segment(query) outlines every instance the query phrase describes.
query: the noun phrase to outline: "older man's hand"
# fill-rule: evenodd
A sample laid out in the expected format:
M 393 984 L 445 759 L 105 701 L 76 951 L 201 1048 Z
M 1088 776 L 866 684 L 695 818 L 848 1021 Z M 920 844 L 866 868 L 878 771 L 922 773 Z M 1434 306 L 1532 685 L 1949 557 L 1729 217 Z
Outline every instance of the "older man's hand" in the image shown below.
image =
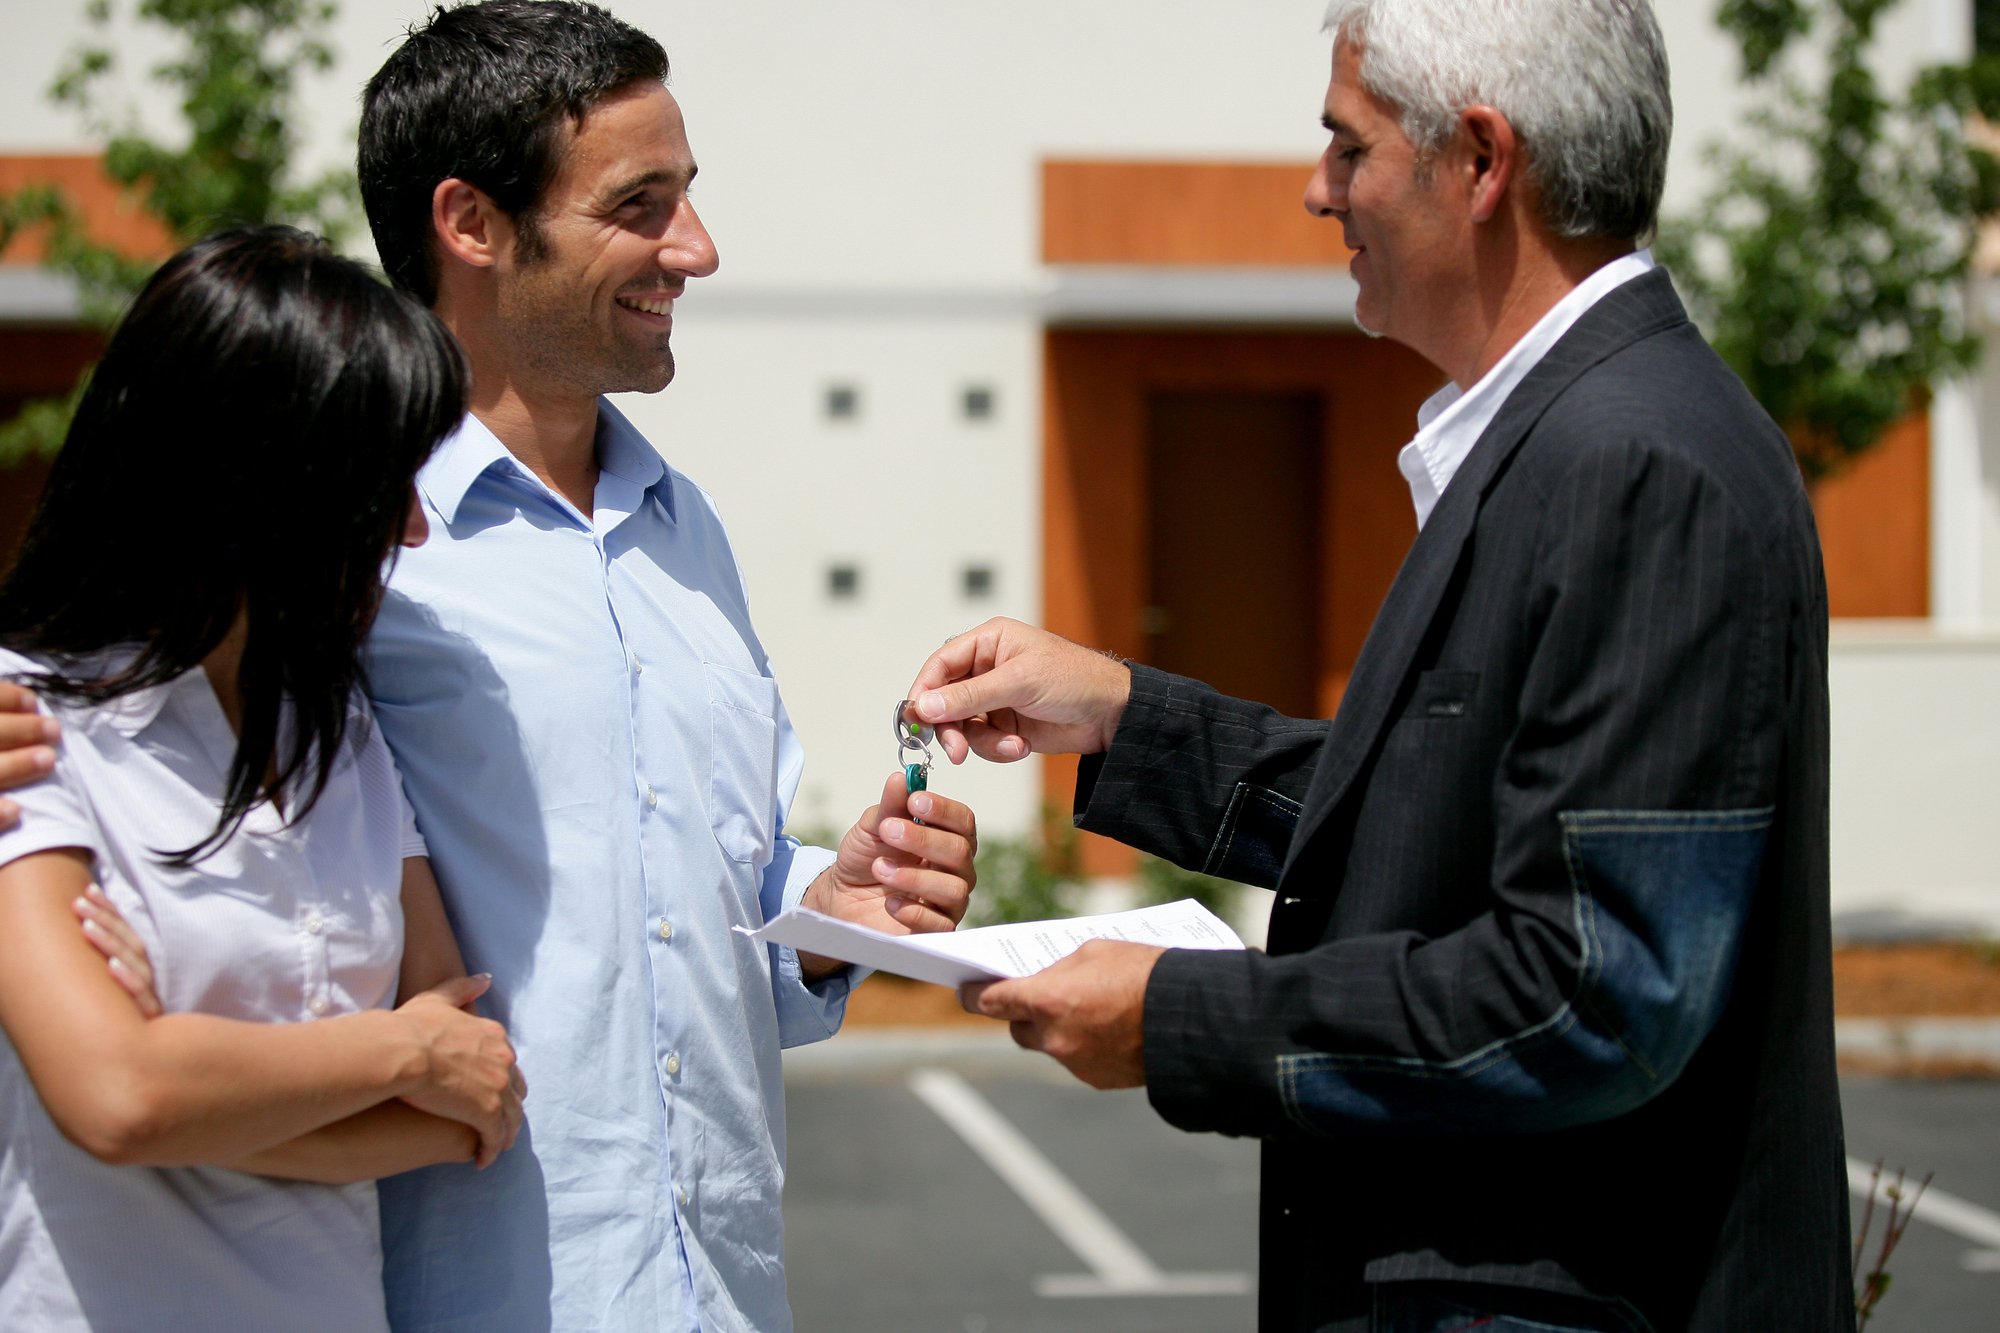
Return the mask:
M 1051 1055 L 1084 1083 L 1101 1090 L 1144 1086 L 1143 1025 L 1144 998 L 1150 975 L 1164 948 L 1122 941 L 1094 940 L 1042 971 L 1025 978 L 967 985 L 960 990 L 960 1002 L 968 1011 L 1008 1021 L 1016 1044 Z
M 909 691 L 910 717 L 932 725 L 951 763 L 961 764 L 970 752 L 994 762 L 1014 762 L 1032 753 L 1097 753 L 1109 748 L 1131 692 L 1131 671 L 1118 659 L 1087 649 L 1047 631 L 1005 618 L 995 618 L 950 640 L 925 662 Z

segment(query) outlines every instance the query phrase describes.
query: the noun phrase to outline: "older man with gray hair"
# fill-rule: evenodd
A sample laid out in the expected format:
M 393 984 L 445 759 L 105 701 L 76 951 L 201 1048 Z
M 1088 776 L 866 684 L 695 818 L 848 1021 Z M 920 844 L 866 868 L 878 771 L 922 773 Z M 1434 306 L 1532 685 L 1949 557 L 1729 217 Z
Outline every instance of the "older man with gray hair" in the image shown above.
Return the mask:
M 1327 150 L 1305 194 L 1309 210 L 1343 227 L 1362 326 L 1414 348 L 1448 375 L 1400 457 L 1420 531 L 1373 627 L 1333 721 L 1302 720 L 1000 620 L 958 637 L 927 661 L 910 694 L 954 759 L 1082 752 L 1077 822 L 1193 868 L 1277 889 L 1267 954 L 1093 944 L 1035 977 L 968 989 L 964 999 L 1096 1086 L 1140 1086 L 1172 1124 L 1265 1140 L 1261 1322 L 1266 1329 L 1823 1330 L 1853 1327 L 1842 1138 L 1833 1063 L 1827 894 L 1825 592 L 1812 515 L 1785 437 L 1709 349 L 1645 250 L 1662 191 L 1672 117 L 1663 40 L 1646 0 L 1335 0 Z

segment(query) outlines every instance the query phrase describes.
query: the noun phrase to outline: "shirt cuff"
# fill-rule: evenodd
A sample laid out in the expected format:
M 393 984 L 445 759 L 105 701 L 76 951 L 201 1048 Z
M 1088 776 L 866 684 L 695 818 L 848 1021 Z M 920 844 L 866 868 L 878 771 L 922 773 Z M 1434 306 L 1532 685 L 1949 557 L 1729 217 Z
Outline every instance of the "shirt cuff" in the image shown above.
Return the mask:
M 838 1033 L 844 1019 L 847 996 L 872 970 L 849 965 L 812 984 L 805 981 L 796 949 L 789 946 L 772 944 L 771 951 L 773 987 L 781 1047 L 788 1048 L 822 1041 Z M 835 862 L 836 853 L 829 849 L 804 846 L 782 839 L 766 876 L 783 876 L 782 911 L 798 906 L 814 879 Z

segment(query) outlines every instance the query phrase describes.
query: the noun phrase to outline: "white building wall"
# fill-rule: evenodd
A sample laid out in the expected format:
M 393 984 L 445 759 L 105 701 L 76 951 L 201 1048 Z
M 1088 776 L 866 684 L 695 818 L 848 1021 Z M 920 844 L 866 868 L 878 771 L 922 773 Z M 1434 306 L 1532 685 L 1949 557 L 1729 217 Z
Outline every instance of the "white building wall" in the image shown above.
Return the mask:
M 610 7 L 666 43 L 702 173 L 694 198 L 720 244 L 722 272 L 694 285 L 676 313 L 680 378 L 666 394 L 622 404 L 675 462 L 715 494 L 735 534 L 761 629 L 810 755 L 800 822 L 837 827 L 872 799 L 895 757 L 881 720 L 922 658 L 943 636 L 994 612 L 1037 616 L 1041 429 L 1038 162 L 1051 155 L 1312 162 L 1323 144 L 1318 122 L 1328 60 L 1319 0 L 1025 0 L 1000 7 L 932 0 L 749 0 L 699 6 L 613 0 Z M 1934 641 L 1880 648 L 1844 637 L 1834 653 L 1836 892 L 1851 904 L 1926 886 L 2000 894 L 2000 861 L 1985 814 L 2000 791 L 1985 755 L 2000 754 L 1993 655 Z M 1944 398 L 1937 423 L 1937 578 L 1940 620 L 1965 629 L 2000 621 L 2000 348 L 1979 386 Z M 1735 50 L 1712 26 L 1710 0 L 1658 4 L 1673 63 L 1678 125 L 1669 181 L 1669 211 L 1693 210 L 1704 192 L 1702 146 L 1740 129 Z M 42 95 L 58 59 L 84 32 L 81 0 L 11 5 L 0 60 L 0 152 L 88 151 L 90 141 Z M 350 158 L 359 87 L 429 0 L 342 0 L 332 74 L 309 83 L 305 161 L 324 166 Z M 1883 22 L 1879 65 L 1893 82 L 1926 61 L 1961 55 L 1969 39 L 1968 0 L 1908 0 Z M 1024 828 L 1038 797 L 1027 767 L 937 775 L 936 786 L 974 799 L 990 830 Z M 984 424 L 963 419 L 958 395 L 973 384 L 993 389 L 998 411 Z M 854 564 L 863 584 L 852 602 L 828 599 L 827 567 Z M 823 394 L 837 383 L 860 392 L 854 421 L 827 420 Z M 969 601 L 959 579 L 973 562 L 994 569 L 995 593 Z M 139 105 L 151 121 L 164 109 L 151 95 Z M 141 44 L 128 67 L 158 58 Z
M 1960 923 L 2000 935 L 2000 825 L 1995 803 L 2000 780 L 2000 634 L 1940 632 L 1916 623 L 1842 622 L 1834 628 L 1830 672 L 1832 708 L 1831 839 L 1835 915 L 1851 922 L 1871 916 Z
M 697 197 L 721 240 L 725 266 L 714 285 L 789 289 L 1019 286 L 1036 273 L 1036 164 L 1042 156 L 1175 157 L 1311 162 L 1323 144 L 1318 119 L 1328 59 L 1317 0 L 1018 0 L 1003 8 L 939 4 L 932 0 L 740 0 L 732 4 L 670 6 L 650 0 L 611 0 L 608 7 L 660 37 L 675 62 L 674 81 L 704 173 Z M 1743 106 L 1732 45 L 1712 26 L 1707 0 L 1657 5 L 1673 64 L 1678 127 L 1669 180 L 1669 210 L 1692 208 L 1701 195 L 1703 145 L 1736 129 Z M 87 32 L 81 0 L 11 4 L 0 78 L 0 152 L 88 151 L 93 145 L 71 114 L 43 96 L 57 62 Z M 305 162 L 316 169 L 350 159 L 359 87 L 430 0 L 340 0 L 333 70 L 306 85 Z M 1883 20 L 1878 64 L 1893 82 L 1921 63 L 1962 53 L 1969 39 L 1968 0 L 1907 0 Z M 129 72 L 145 67 L 162 49 L 126 25 L 119 46 Z M 136 107 L 157 123 L 167 103 L 142 89 Z
M 676 463 L 710 488 L 727 518 L 752 594 L 752 609 L 810 757 L 795 823 L 837 832 L 874 799 L 898 760 L 888 718 L 921 663 L 946 637 L 996 613 L 1034 619 L 1039 607 L 1039 329 L 1023 313 L 869 317 L 794 301 L 786 314 L 738 313 L 718 294 L 711 310 L 695 297 L 677 306 L 677 382 L 666 394 L 620 402 Z M 1034 768 L 939 764 L 932 788 L 970 802 L 990 829 L 1025 829 L 1039 801 Z M 859 406 L 852 420 L 828 419 L 823 400 L 834 384 L 853 389 Z M 837 563 L 857 571 L 859 592 L 849 600 L 828 595 L 828 569 Z M 982 422 L 965 419 L 962 392 L 975 386 L 993 394 L 994 414 Z M 993 591 L 981 599 L 965 595 L 964 571 L 975 564 L 991 571 Z

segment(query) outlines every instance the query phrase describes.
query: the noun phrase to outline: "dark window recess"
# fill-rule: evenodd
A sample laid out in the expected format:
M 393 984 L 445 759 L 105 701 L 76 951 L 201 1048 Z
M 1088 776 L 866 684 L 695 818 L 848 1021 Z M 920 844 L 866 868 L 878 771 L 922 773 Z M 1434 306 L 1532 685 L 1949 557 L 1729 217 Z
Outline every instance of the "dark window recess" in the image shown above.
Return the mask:
M 841 564 L 829 567 L 827 573 L 827 591 L 830 598 L 838 600 L 852 599 L 860 595 L 861 575 L 857 566 Z
M 834 385 L 827 389 L 825 395 L 825 411 L 827 418 L 835 420 L 846 420 L 855 418 L 859 411 L 859 390 L 852 385 Z
M 989 387 L 976 386 L 966 388 L 962 395 L 962 409 L 964 417 L 969 420 L 980 421 L 991 419 L 995 415 L 996 405 L 996 396 L 994 390 Z
M 993 594 L 995 583 L 995 573 L 992 567 L 984 565 L 969 565 L 962 572 L 962 585 L 964 596 L 969 599 L 985 598 Z

